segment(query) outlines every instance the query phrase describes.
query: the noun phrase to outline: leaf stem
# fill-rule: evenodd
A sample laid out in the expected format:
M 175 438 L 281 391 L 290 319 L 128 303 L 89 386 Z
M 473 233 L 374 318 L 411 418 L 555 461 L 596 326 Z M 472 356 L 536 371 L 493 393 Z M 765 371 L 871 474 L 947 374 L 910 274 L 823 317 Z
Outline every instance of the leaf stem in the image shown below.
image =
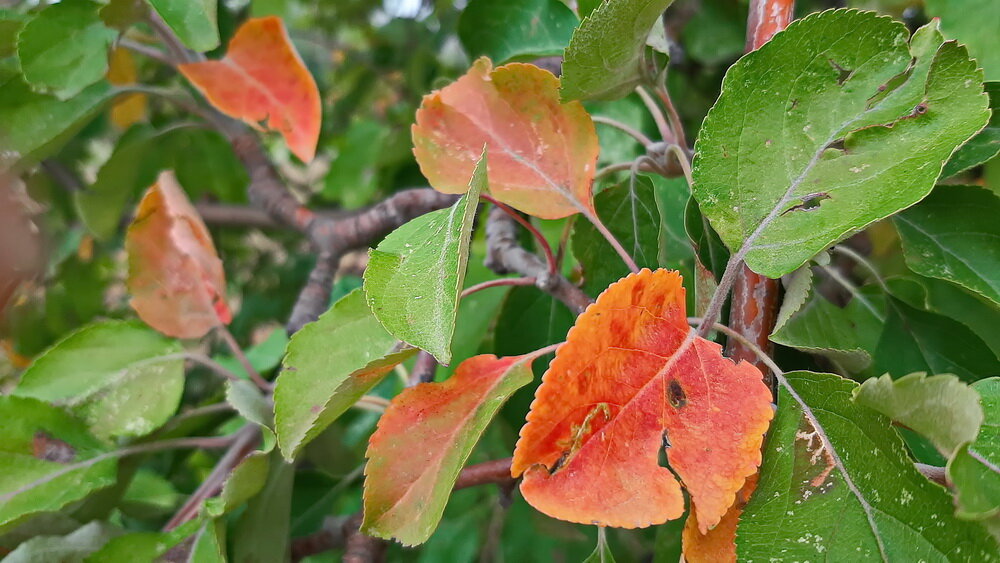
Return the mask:
M 640 131 L 624 123 L 614 119 L 597 115 L 592 115 L 592 120 L 596 123 L 607 125 L 616 128 L 629 135 L 645 147 L 654 144 L 652 140 Z
M 734 283 L 741 266 L 745 253 L 742 249 L 730 256 L 721 279 L 705 311 L 701 324 L 698 325 L 697 332 L 699 336 L 705 337 L 712 328 L 714 323 L 718 320 L 723 306 Z
M 259 388 L 266 393 L 272 392 L 272 385 L 262 377 L 252 365 L 250 361 L 232 334 L 224 324 L 220 324 L 217 328 L 217 333 L 220 335 L 253 382 Z
M 557 274 L 557 264 L 550 245 L 544 236 L 530 221 L 526 219 L 517 212 L 508 206 L 500 202 L 488 194 L 481 194 L 480 198 L 491 203 L 506 213 L 531 233 L 538 243 L 545 255 L 549 268 L 550 274 Z
M 666 109 L 670 127 L 676 140 L 675 144 L 680 146 L 686 151 L 688 147 L 682 122 L 669 94 L 665 85 L 661 84 L 655 88 L 655 92 Z
M 639 269 L 635 261 L 624 248 L 617 239 L 603 223 L 596 213 L 588 211 L 583 214 L 607 241 L 622 259 L 624 263 L 628 266 L 632 273 L 638 273 Z
M 635 90 L 653 118 L 661 135 L 661 140 L 668 143 L 676 142 L 676 139 L 671 131 L 666 119 L 662 111 L 659 106 L 651 96 L 641 87 L 637 87 Z
M 119 46 L 130 51 L 144 56 L 169 66 L 173 66 L 173 62 L 166 53 L 155 47 L 149 46 L 125 37 L 117 41 Z
M 667 150 L 673 152 L 678 161 L 688 185 L 689 189 L 693 189 L 693 176 L 690 159 L 684 149 L 680 145 L 674 144 L 667 145 Z
M 712 323 L 711 328 L 739 342 L 758 357 L 762 363 L 768 367 L 776 377 L 783 373 L 779 366 L 758 346 L 753 342 L 738 332 L 725 325 L 718 323 Z M 688 324 L 699 325 L 704 322 L 704 318 L 692 317 L 687 318 Z M 765 381 L 770 389 L 774 390 L 773 384 L 774 378 L 769 378 L 765 377 Z
M 535 285 L 537 278 L 529 277 L 514 277 L 510 278 L 502 278 L 491 280 L 470 286 L 464 289 L 460 298 L 464 298 L 472 294 L 492 287 L 513 286 L 524 286 Z
M 365 395 L 360 398 L 353 404 L 357 408 L 373 412 L 382 413 L 390 406 L 390 400 L 374 395 Z
M 868 259 L 853 249 L 845 245 L 835 245 L 831 251 L 849 258 L 869 271 L 873 277 L 886 294 L 890 293 L 888 286 L 878 270 Z

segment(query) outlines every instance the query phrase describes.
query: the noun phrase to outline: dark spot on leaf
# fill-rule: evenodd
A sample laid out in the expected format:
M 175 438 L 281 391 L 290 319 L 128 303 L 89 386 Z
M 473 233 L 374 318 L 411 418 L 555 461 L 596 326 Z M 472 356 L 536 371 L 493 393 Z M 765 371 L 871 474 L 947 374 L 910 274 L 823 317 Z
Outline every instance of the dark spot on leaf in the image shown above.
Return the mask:
M 799 100 L 798 99 L 794 99 L 791 101 L 791 105 L 789 109 L 789 110 L 793 110 L 798 106 L 799 102 Z
M 919 115 L 925 114 L 927 112 L 927 108 L 926 104 L 921 103 L 916 106 L 913 111 L 914 114 Z
M 662 442 L 662 447 L 665 449 L 669 449 L 672 445 L 669 439 L 668 430 L 664 429 L 661 436 Z
M 314 414 L 318 414 L 318 413 L 322 412 L 323 409 L 321 405 L 315 405 L 310 408 L 310 412 Z
M 828 59 L 828 61 L 834 69 L 835 69 L 839 72 L 837 80 L 838 85 L 842 86 L 852 75 L 854 71 L 843 67 L 836 62 L 832 59 Z
M 679 409 L 686 405 L 686 395 L 678 380 L 670 380 L 667 391 L 668 400 L 673 407 Z
M 72 462 L 76 456 L 75 450 L 71 445 L 66 442 L 53 437 L 42 431 L 38 431 L 34 435 L 32 443 L 34 457 L 47 461 L 65 464 Z

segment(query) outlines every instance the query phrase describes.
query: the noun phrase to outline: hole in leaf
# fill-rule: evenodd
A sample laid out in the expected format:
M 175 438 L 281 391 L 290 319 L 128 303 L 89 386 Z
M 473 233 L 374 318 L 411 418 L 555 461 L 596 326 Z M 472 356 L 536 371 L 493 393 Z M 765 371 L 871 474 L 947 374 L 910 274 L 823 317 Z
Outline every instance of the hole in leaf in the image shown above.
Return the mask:
M 843 86 L 846 81 L 852 76 L 854 71 L 843 67 L 836 62 L 832 59 L 828 59 L 828 61 L 834 69 L 838 71 L 837 82 L 839 86 Z
M 916 59 L 911 59 L 909 66 L 905 70 L 894 76 L 877 88 L 877 92 L 867 101 L 866 109 L 870 109 L 879 103 L 908 81 L 914 69 Z
M 846 153 L 845 138 L 839 138 L 829 143 L 823 150 L 833 150 L 840 151 Z
M 822 201 L 833 198 L 826 192 L 816 192 L 818 193 L 809 194 L 803 197 L 799 203 L 785 210 L 782 215 L 795 211 L 810 211 L 819 208 Z

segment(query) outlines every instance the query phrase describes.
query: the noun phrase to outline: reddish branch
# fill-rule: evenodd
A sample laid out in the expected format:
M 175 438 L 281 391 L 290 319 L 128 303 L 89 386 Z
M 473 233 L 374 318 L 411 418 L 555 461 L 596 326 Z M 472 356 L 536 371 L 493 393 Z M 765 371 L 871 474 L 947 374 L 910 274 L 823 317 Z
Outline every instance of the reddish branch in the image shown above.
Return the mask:
M 777 317 L 780 290 L 779 281 L 756 274 L 744 265 L 734 281 L 729 326 L 770 355 L 773 347 L 769 338 Z M 750 52 L 760 47 L 779 31 L 787 27 L 793 16 L 794 0 L 751 0 L 748 21 L 746 51 Z M 769 373 L 755 353 L 734 339 L 730 339 L 727 348 L 727 355 L 734 360 L 745 360 L 754 364 L 764 373 Z
M 501 209 L 494 207 L 490 212 L 486 228 L 487 238 L 487 251 L 486 266 L 498 274 L 516 273 L 526 277 L 534 278 L 536 286 L 564 303 L 576 314 L 582 313 L 591 302 L 590 297 L 560 274 L 552 274 L 547 263 L 537 255 L 527 251 L 517 242 L 518 226 L 517 222 Z

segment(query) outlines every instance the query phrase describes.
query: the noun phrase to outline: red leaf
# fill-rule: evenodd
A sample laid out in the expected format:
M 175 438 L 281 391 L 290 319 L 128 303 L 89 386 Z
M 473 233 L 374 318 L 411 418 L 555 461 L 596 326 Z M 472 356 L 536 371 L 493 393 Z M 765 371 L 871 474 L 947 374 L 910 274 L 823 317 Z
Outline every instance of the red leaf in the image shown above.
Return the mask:
M 449 495 L 461 470 L 487 425 L 512 393 L 532 380 L 531 362 L 537 354 L 500 358 L 490 355 L 476 356 L 461 363 L 453 376 L 444 382 L 422 384 L 404 391 L 394 399 L 382 417 L 369 443 L 364 494 L 364 522 L 362 528 L 366 533 L 384 538 L 395 537 L 406 545 L 420 544 L 430 536 L 440 519 Z
M 224 299 L 225 291 L 224 272 L 208 230 L 171 172 L 162 172 L 157 183 L 148 189 L 139 205 L 135 218 L 127 231 L 125 244 L 129 257 L 128 289 L 132 295 L 131 305 L 146 323 L 166 335 L 179 338 L 199 338 L 221 323 L 228 323 L 231 319 L 231 313 Z
M 682 540 L 684 559 L 687 563 L 724 563 L 737 561 L 736 544 L 736 532 L 740 517 L 745 506 L 756 487 L 759 474 L 755 474 L 749 478 L 737 495 L 736 500 L 716 526 L 704 533 L 700 530 L 696 514 L 691 514 L 687 520 L 682 535 Z
M 291 43 L 280 18 L 273 16 L 246 20 L 230 41 L 225 59 L 178 65 L 179 70 L 218 109 L 229 116 L 243 120 L 255 127 L 266 119 L 268 127 L 281 133 L 292 152 L 304 162 L 311 161 L 314 157 L 322 120 L 320 96 L 315 82 Z
M 745 362 L 736 364 L 721 355 L 721 346 L 694 335 L 686 323 L 684 290 L 677 272 L 643 270 L 611 285 L 579 318 L 544 376 L 514 453 L 512 475 L 525 474 L 520 490 L 528 502 L 549 516 L 580 523 L 630 528 L 648 526 L 680 517 L 685 507 L 678 476 L 690 494 L 702 532 L 717 524 L 750 474 L 754 474 L 761 460 L 760 446 L 773 413 L 770 393 L 756 368 Z M 669 469 L 659 465 L 658 456 L 665 443 Z
M 485 144 L 489 152 L 488 175 L 490 193 L 499 200 L 525 212 L 541 218 L 556 219 L 580 212 L 593 213 L 592 188 L 599 148 L 593 121 L 579 102 L 560 103 L 558 79 L 549 72 L 532 65 L 513 63 L 493 69 L 490 60 L 484 57 L 477 60 L 466 74 L 450 85 L 424 97 L 412 129 L 414 152 L 422 172 L 434 188 L 445 193 L 464 193 Z

